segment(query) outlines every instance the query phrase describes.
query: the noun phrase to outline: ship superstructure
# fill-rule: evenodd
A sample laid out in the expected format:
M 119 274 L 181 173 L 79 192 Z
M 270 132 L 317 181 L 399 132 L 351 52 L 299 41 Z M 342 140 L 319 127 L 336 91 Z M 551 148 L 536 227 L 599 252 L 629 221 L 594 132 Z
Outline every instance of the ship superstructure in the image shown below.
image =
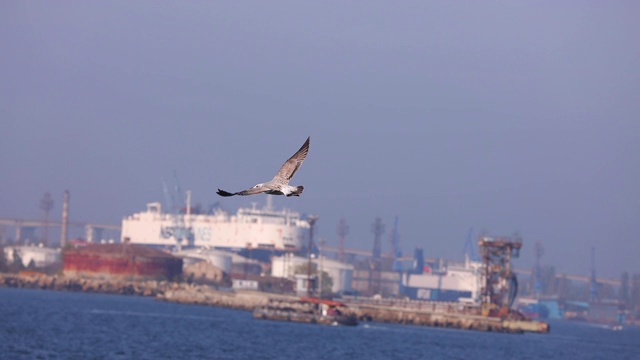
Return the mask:
M 269 203 L 263 208 L 258 208 L 254 202 L 250 208 L 239 208 L 235 215 L 218 208 L 207 214 L 175 214 L 162 211 L 162 205 L 158 202 L 148 203 L 146 212 L 135 213 L 123 219 L 122 226 L 122 240 L 136 244 L 140 244 L 158 247 L 199 247 L 236 250 L 249 249 L 260 249 L 276 251 L 298 251 L 309 231 L 309 222 L 301 218 L 299 213 L 288 210 L 274 210 Z

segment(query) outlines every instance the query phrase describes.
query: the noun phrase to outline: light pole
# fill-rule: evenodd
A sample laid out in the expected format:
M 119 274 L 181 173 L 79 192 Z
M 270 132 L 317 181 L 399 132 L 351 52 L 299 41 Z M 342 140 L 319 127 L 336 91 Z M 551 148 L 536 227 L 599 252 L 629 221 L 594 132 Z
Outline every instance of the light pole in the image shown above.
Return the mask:
M 323 263 L 322 250 L 325 244 L 325 240 L 320 238 L 319 243 L 319 263 L 318 278 L 319 284 L 318 289 L 319 297 L 322 298 L 323 292 Z
M 315 223 L 318 219 L 319 216 L 311 215 L 306 219 L 310 226 L 309 232 L 308 255 L 307 278 L 307 296 L 310 297 L 311 295 L 311 275 L 312 269 L 311 258 L 311 254 L 313 242 L 313 232 Z

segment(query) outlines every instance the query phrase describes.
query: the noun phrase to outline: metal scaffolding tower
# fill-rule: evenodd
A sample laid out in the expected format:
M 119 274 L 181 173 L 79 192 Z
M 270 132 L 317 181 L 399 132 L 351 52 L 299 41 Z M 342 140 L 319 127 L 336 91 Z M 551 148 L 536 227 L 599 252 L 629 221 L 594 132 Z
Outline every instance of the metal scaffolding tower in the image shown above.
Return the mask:
M 478 242 L 483 265 L 483 285 L 481 291 L 481 297 L 483 314 L 497 316 L 507 315 L 513 302 L 517 293 L 517 281 L 515 275 L 511 269 L 511 259 L 519 257 L 519 252 L 522 245 L 522 240 L 518 237 L 511 238 L 505 237 L 494 237 L 482 236 Z

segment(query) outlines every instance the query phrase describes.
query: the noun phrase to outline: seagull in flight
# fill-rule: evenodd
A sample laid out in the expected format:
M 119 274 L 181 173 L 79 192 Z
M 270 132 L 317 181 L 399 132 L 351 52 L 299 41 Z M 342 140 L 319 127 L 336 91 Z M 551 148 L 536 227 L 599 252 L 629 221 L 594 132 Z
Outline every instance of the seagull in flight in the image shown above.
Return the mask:
M 272 195 L 300 196 L 304 189 L 304 186 L 293 186 L 289 185 L 289 182 L 304 161 L 309 151 L 310 137 L 308 137 L 305 142 L 298 151 L 285 162 L 272 180 L 264 183 L 259 183 L 251 188 L 238 192 L 233 193 L 218 189 L 217 194 L 224 197 L 239 195 L 243 196 L 264 193 Z

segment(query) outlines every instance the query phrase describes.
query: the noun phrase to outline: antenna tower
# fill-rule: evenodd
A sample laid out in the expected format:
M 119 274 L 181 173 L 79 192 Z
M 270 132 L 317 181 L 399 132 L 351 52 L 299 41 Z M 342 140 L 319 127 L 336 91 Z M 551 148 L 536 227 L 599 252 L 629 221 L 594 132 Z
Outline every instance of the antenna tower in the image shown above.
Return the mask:
M 337 234 L 339 237 L 339 250 L 338 257 L 339 261 L 343 262 L 346 260 L 345 253 L 345 240 L 346 236 L 349 232 L 349 227 L 346 222 L 345 218 L 341 218 L 337 227 Z

